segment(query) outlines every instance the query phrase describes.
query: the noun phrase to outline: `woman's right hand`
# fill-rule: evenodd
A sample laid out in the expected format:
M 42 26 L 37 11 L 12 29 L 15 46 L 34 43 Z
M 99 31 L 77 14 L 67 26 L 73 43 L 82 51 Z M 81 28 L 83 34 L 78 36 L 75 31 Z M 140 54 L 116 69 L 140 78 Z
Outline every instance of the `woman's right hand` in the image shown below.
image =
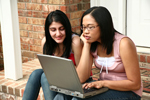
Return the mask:
M 89 48 L 90 50 L 91 46 L 91 43 L 88 42 L 84 36 L 83 32 L 80 37 L 80 39 L 81 39 L 83 43 L 83 47 Z M 87 48 L 87 50 L 88 50 L 88 49 Z
M 83 35 L 83 32 L 80 37 L 80 39 L 81 39 L 83 43 L 87 42 Z
M 80 38 L 85 46 L 85 44 L 89 44 L 87 45 L 91 44 L 90 45 L 92 44 L 88 42 L 84 36 L 84 33 L 82 33 L 80 37 Z

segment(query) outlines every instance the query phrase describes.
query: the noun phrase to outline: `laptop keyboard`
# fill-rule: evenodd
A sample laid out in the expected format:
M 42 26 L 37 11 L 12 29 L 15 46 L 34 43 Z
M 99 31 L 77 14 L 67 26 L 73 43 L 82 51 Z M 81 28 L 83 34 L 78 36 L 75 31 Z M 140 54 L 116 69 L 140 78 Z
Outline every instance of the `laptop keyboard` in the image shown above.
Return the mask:
M 99 89 L 96 88 L 90 88 L 86 89 L 82 89 L 84 90 L 84 94 L 85 93 L 91 92 Z

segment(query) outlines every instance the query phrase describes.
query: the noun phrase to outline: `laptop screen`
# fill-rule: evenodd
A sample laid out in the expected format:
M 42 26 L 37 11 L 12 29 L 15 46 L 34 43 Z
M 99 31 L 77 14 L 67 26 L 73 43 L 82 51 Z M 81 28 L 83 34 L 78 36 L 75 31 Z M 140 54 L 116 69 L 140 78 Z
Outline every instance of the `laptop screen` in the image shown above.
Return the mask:
M 83 93 L 82 87 L 79 79 L 74 65 L 72 61 L 72 60 L 60 57 L 53 56 L 49 55 L 37 54 L 38 57 L 45 74 L 48 81 L 50 85 L 51 86 L 55 86 L 60 88 L 67 89 L 73 91 L 77 91 Z

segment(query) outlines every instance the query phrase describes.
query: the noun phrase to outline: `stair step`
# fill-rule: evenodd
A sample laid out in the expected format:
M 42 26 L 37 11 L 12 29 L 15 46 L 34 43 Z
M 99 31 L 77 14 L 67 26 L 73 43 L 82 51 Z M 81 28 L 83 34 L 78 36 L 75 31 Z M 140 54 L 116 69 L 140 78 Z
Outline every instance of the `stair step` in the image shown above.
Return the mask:
M 141 100 L 150 100 L 150 93 L 143 92 Z

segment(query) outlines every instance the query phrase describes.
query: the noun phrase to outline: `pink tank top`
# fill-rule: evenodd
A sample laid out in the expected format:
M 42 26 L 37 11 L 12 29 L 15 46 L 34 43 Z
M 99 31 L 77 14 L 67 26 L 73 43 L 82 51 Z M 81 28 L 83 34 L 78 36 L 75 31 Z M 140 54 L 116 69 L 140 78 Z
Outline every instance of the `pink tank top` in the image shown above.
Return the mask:
M 101 70 L 102 67 L 102 70 L 100 74 L 99 73 L 100 80 L 126 80 L 127 78 L 123 63 L 120 56 L 119 52 L 119 48 L 120 40 L 125 37 L 127 37 L 118 33 L 115 33 L 115 39 L 113 44 L 114 48 L 114 56 L 115 60 L 112 66 L 108 67 L 107 66 L 103 67 L 102 65 L 98 64 L 97 59 L 98 59 L 97 50 L 93 53 L 92 54 L 94 57 L 95 58 L 94 61 L 95 66 Z M 142 96 L 143 87 L 142 80 L 141 83 L 141 88 L 138 90 L 132 92 L 134 92 L 140 96 Z

